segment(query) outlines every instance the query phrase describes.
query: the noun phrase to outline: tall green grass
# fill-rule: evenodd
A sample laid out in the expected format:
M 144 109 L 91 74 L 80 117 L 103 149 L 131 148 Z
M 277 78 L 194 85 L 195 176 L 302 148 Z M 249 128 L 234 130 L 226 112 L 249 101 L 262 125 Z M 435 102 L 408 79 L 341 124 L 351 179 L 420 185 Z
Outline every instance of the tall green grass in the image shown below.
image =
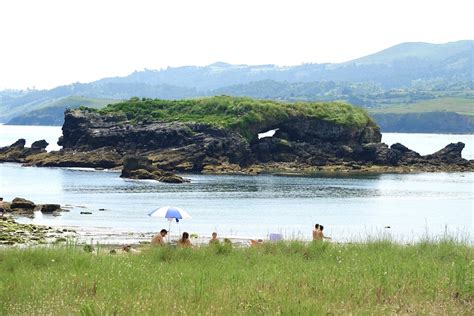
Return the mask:
M 304 244 L 299 242 L 279 243 L 265 243 L 254 248 L 236 249 L 224 245 L 194 249 L 157 248 L 143 249 L 141 254 L 110 255 L 106 252 L 87 253 L 76 247 L 13 249 L 0 249 L 0 314 L 80 314 L 85 315 L 108 314 L 221 314 L 225 315 L 242 314 L 297 314 L 310 315 L 326 313 L 387 314 L 397 313 L 406 314 L 472 314 L 474 305 L 473 270 L 474 253 L 470 246 L 452 241 L 428 242 L 407 246 L 396 244 L 389 241 L 375 241 L 370 243 L 336 245 L 323 242 Z

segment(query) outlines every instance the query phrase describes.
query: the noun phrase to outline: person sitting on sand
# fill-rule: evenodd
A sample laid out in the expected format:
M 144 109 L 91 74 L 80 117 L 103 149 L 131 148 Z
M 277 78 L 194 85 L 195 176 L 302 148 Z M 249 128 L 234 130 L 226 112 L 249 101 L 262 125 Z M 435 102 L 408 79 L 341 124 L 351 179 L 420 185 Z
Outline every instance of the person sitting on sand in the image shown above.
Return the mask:
M 153 237 L 153 238 L 151 241 L 151 245 L 157 245 L 161 246 L 165 245 L 164 239 L 168 232 L 166 229 L 162 229 L 160 232 L 160 233 Z
M 312 232 L 313 236 L 313 240 L 320 240 L 322 239 L 320 235 L 320 224 L 315 224 L 315 227 Z
M 132 246 L 127 244 L 122 246 L 122 251 L 125 253 L 139 253 L 142 251 L 132 248 Z
M 317 230 L 313 230 L 313 240 L 319 240 L 328 239 L 332 239 L 331 237 L 325 236 L 323 232 L 324 226 L 322 225 L 316 224 L 319 226 Z
M 192 246 L 191 242 L 189 238 L 189 234 L 187 232 L 183 232 L 182 238 L 177 242 L 177 246 L 181 248 L 187 248 Z
M 259 239 L 255 240 L 256 239 L 251 239 L 250 241 L 250 245 L 253 247 L 255 247 L 263 243 L 263 239 Z
M 213 232 L 212 235 L 212 237 L 209 242 L 209 245 L 214 245 L 219 244 L 219 239 L 217 237 L 217 232 Z

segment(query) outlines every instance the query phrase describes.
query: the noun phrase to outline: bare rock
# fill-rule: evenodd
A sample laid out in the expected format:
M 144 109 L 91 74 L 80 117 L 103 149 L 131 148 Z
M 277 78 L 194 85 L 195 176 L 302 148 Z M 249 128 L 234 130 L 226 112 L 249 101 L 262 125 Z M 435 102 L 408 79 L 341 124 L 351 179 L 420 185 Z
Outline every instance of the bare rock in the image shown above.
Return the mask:
M 189 182 L 189 180 L 181 177 L 172 173 L 163 171 L 152 165 L 152 161 L 146 157 L 132 156 L 126 156 L 124 162 L 121 177 L 125 178 L 136 179 L 149 179 L 156 180 L 161 182 L 170 183 L 182 183 Z
M 42 213 L 47 214 L 53 214 L 53 213 L 61 211 L 61 206 L 58 204 L 43 204 L 39 205 L 40 209 L 39 209 Z
M 393 166 L 397 165 L 402 155 L 399 151 L 390 148 L 384 143 L 370 143 L 362 146 L 362 151 L 358 153 L 357 158 L 362 161 L 367 162 L 373 162 L 380 165 L 388 165 Z
M 465 146 L 465 144 L 461 142 L 457 143 L 452 143 L 448 145 L 442 149 L 430 155 L 423 156 L 428 160 L 436 161 L 453 164 L 464 164 L 469 162 L 462 158 L 461 153 Z
M 11 205 L 11 203 L 4 201 L 0 201 L 0 209 L 3 209 L 3 212 L 8 213 L 12 212 Z
M 188 183 L 191 181 L 188 179 L 186 179 L 177 175 L 171 174 L 169 175 L 164 175 L 159 178 L 158 181 L 166 183 Z
M 61 150 L 48 153 L 46 152 L 39 153 L 35 152 L 25 158 L 26 165 L 30 165 L 44 167 L 76 167 L 93 168 L 110 169 L 121 165 L 123 157 L 112 148 L 102 148 L 97 150 L 87 151 Z
M 44 140 L 39 140 L 32 143 L 31 148 L 33 150 L 43 150 L 50 144 L 47 142 L 43 139 Z
M 20 198 L 16 197 L 18 198 L 14 198 L 11 204 L 11 207 L 13 210 L 18 209 L 29 209 L 33 210 L 36 206 L 34 202 L 27 200 L 23 198 Z
M 21 148 L 21 149 L 25 147 L 26 141 L 25 139 L 19 139 L 11 145 L 8 147 L 13 148 Z
M 138 170 L 153 171 L 152 161 L 149 159 L 145 157 L 137 156 L 126 156 L 124 159 L 122 171 L 122 177 L 127 177 L 127 176 L 130 172 Z

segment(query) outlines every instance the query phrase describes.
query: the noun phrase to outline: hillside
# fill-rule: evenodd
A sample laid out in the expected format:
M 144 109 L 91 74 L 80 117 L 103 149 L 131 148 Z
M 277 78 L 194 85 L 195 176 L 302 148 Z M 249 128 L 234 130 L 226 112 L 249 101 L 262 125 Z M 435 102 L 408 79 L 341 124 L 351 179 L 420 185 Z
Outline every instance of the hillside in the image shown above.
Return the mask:
M 56 117 L 60 109 L 28 113 L 48 107 L 55 108 L 54 102 L 72 96 L 97 99 L 126 99 L 136 96 L 141 98 L 178 99 L 220 95 L 242 96 L 262 99 L 291 101 L 343 101 L 366 108 L 376 108 L 442 98 L 472 97 L 472 49 L 473 41 L 460 41 L 447 44 L 403 43 L 374 54 L 341 64 L 303 64 L 298 66 L 250 65 L 233 65 L 221 62 L 202 67 L 194 66 L 138 71 L 124 77 L 105 78 L 91 83 L 77 83 L 48 90 L 8 91 L 0 91 L 0 122 L 6 122 L 17 116 L 12 122 L 19 124 L 44 124 L 41 122 L 61 122 L 62 118 Z M 38 116 L 51 118 L 38 121 L 33 119 Z M 67 106 L 78 106 L 77 102 Z
M 399 114 L 391 113 L 380 114 L 375 113 L 370 115 L 377 123 L 383 132 L 423 133 L 470 134 L 474 134 L 474 116 L 470 115 L 463 115 L 453 112 L 413 112 L 409 113 Z
M 295 66 L 260 65 L 256 66 L 244 65 L 234 65 L 223 63 L 217 63 L 202 67 L 192 66 L 165 69 L 161 70 L 146 70 L 134 73 L 126 77 L 105 78 L 98 82 L 105 83 L 121 83 L 128 82 L 154 84 L 168 84 L 198 89 L 202 91 L 217 89 L 231 85 L 248 83 L 254 81 L 269 80 L 296 82 L 308 82 L 325 80 L 363 82 L 376 82 L 385 88 L 407 87 L 415 80 L 430 80 L 435 78 L 445 80 L 470 80 L 472 75 L 472 53 L 474 41 L 459 41 L 454 43 L 439 44 L 417 43 L 403 43 L 374 54 L 351 61 L 339 64 L 306 64 Z
M 407 104 L 398 104 L 388 107 L 377 109 L 371 109 L 371 113 L 392 113 L 399 114 L 412 113 L 435 112 L 452 112 L 457 113 L 463 115 L 474 115 L 474 98 L 464 98 L 442 97 L 442 98 L 427 100 L 423 100 L 418 102 Z
M 16 116 L 7 122 L 7 125 L 38 125 L 61 126 L 64 121 L 64 113 L 66 109 L 72 108 L 76 108 L 80 106 L 86 106 L 92 108 L 101 108 L 107 105 L 119 102 L 119 100 L 107 99 L 95 99 L 75 96 L 71 96 L 52 102 L 46 102 L 40 105 L 39 110 L 30 111 L 22 115 Z
M 323 80 L 361 82 L 376 82 L 386 89 L 411 86 L 412 82 L 418 80 L 472 80 L 472 53 L 474 41 L 467 40 L 443 44 L 413 43 L 403 43 L 371 55 L 347 62 L 338 64 L 306 64 L 295 66 L 258 65 L 233 65 L 221 62 L 202 67 L 194 66 L 139 71 L 125 77 L 107 78 L 97 81 L 101 83 L 143 83 L 155 85 L 166 84 L 197 89 L 201 91 L 207 91 L 237 84 L 245 84 L 253 81 L 270 80 L 296 82 L 310 82 Z
M 472 54 L 473 44 L 472 39 L 442 44 L 435 44 L 419 42 L 412 42 L 402 43 L 373 54 L 347 62 L 346 64 L 366 65 L 375 64 L 393 65 L 397 62 L 404 59 L 412 59 L 428 61 L 431 63 L 437 63 L 456 58 L 459 60 L 466 58 L 467 59 L 463 61 L 472 63 L 472 56 L 468 56 L 470 51 Z M 446 66 L 454 66 L 449 64 Z
M 371 116 L 377 121 L 383 132 L 402 132 L 425 133 L 451 133 L 470 134 L 474 133 L 474 98 L 438 98 L 440 99 L 426 100 L 410 104 L 400 104 L 380 109 L 371 109 Z

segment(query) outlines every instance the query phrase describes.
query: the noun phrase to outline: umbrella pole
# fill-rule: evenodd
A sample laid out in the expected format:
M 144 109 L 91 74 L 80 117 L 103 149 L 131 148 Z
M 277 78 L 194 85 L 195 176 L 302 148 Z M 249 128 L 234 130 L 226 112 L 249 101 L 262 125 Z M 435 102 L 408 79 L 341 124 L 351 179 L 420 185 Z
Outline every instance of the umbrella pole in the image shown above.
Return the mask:
M 171 234 L 171 229 L 170 231 L 171 223 L 171 222 L 172 221 L 168 220 L 169 224 L 168 234 L 169 236 L 168 240 L 168 244 L 170 244 Z

